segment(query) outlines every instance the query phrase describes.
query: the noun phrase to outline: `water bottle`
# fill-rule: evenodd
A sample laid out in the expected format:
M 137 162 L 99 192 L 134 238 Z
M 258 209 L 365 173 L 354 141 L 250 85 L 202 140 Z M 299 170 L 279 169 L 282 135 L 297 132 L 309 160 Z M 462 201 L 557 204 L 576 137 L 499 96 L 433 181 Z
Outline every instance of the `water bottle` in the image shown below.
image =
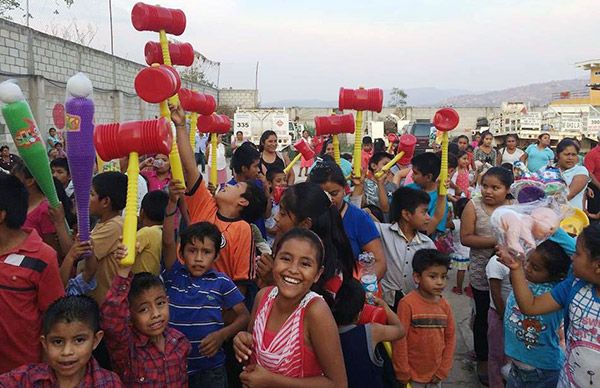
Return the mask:
M 374 304 L 374 297 L 378 290 L 377 280 L 377 276 L 375 272 L 375 259 L 374 255 L 370 252 L 364 252 L 358 255 L 358 260 L 360 268 L 360 280 L 366 294 L 366 299 L 368 304 Z

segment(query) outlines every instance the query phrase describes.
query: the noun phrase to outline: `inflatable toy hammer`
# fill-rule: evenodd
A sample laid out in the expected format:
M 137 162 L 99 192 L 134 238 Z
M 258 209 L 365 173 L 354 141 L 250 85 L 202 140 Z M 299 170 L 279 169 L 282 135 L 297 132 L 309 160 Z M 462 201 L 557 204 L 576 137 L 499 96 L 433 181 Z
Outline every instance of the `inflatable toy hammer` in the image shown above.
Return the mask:
M 50 164 L 45 146 L 29 105 L 24 96 L 20 88 L 17 84 L 10 81 L 5 81 L 0 84 L 0 99 L 4 105 L 2 107 L 2 114 L 18 151 L 26 166 L 48 200 L 50 205 L 55 208 L 59 206 L 59 201 L 50 168 Z
M 448 177 L 448 132 L 456 128 L 459 122 L 459 115 L 453 108 L 442 108 L 436 112 L 433 119 L 433 123 L 437 130 L 442 131 L 442 147 L 441 166 L 439 180 L 440 184 L 439 189 L 439 195 L 447 195 L 447 188 L 445 182 Z
M 180 101 L 182 108 L 186 111 L 191 112 L 189 137 L 191 148 L 195 150 L 195 136 L 197 129 L 198 114 L 207 115 L 211 115 L 216 110 L 216 102 L 213 96 L 203 94 L 187 89 L 180 89 L 179 94 Z
M 397 163 L 399 160 L 403 166 L 409 164 L 414 154 L 415 149 L 417 140 L 415 136 L 411 134 L 403 134 L 399 139 L 399 153 L 385 165 L 382 168 L 382 169 L 375 174 L 375 177 L 379 179 Z
M 363 122 L 362 111 L 370 111 L 381 112 L 383 105 L 383 90 L 378 88 L 370 89 L 365 89 L 361 87 L 358 89 L 345 89 L 342 87 L 339 92 L 339 110 L 352 109 L 357 111 L 356 120 L 355 140 L 353 154 L 353 175 L 357 177 L 361 177 L 361 167 L 362 161 L 361 157 L 362 133 L 362 126 Z
M 171 149 L 173 139 L 171 125 L 167 119 L 161 118 L 156 120 L 126 122 L 97 125 L 94 132 L 94 143 L 99 156 L 104 160 L 109 160 L 129 156 L 129 162 L 127 171 L 128 179 L 127 195 L 123 228 L 123 243 L 128 247 L 128 255 L 120 262 L 124 266 L 132 266 L 135 260 L 136 248 L 135 250 L 137 227 L 137 211 L 139 163 L 139 155 L 152 154 L 168 154 Z
M 77 222 L 80 241 L 88 241 L 90 237 L 89 210 L 90 192 L 94 167 L 95 153 L 93 139 L 95 106 L 91 96 L 93 89 L 91 81 L 83 73 L 79 73 L 69 79 L 67 83 L 67 100 L 65 104 L 66 112 L 66 126 L 67 152 L 69 168 L 71 174 L 77 208 Z
M 302 156 L 307 160 L 314 159 L 315 153 L 312 149 L 307 142 L 301 139 L 293 145 L 298 153 L 290 163 L 284 169 L 284 173 L 287 175 L 294 165 L 299 161 Z
M 217 136 L 229 132 L 231 125 L 229 117 L 224 115 L 211 114 L 213 115 L 203 115 L 199 117 L 197 126 L 199 131 L 203 133 L 211 133 L 211 159 L 210 182 L 213 186 L 217 186 Z
M 171 65 L 177 65 L 189 67 L 193 64 L 195 57 L 193 48 L 190 43 L 175 43 L 169 42 L 168 45 L 169 54 L 171 61 Z M 161 64 L 165 64 L 162 49 L 160 42 L 147 42 L 144 49 L 146 63 L 150 66 L 155 63 Z
M 355 129 L 355 124 L 353 114 L 342 114 L 344 115 L 324 116 L 316 116 L 314 120 L 315 122 L 315 130 L 316 136 L 332 135 L 333 141 L 332 141 L 334 148 L 334 157 L 337 164 L 341 166 L 341 159 L 340 155 L 338 134 L 345 133 L 354 133 Z

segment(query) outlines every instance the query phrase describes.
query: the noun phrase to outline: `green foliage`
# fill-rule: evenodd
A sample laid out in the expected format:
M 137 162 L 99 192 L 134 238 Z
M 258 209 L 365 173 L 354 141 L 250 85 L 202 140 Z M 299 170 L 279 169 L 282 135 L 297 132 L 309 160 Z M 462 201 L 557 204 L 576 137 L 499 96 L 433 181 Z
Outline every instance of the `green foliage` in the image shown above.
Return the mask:
M 409 96 L 402 89 L 394 87 L 391 92 L 390 95 L 391 98 L 389 104 L 390 107 L 401 107 L 406 105 L 406 98 Z

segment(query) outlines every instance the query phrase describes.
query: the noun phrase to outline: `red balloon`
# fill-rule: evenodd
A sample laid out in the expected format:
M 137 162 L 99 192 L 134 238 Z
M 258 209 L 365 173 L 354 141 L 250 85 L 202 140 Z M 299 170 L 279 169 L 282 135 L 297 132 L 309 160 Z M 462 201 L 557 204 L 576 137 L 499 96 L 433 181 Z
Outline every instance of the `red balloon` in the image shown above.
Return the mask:
M 52 111 L 54 126 L 58 129 L 64 129 L 65 125 L 65 109 L 63 105 L 58 103 L 54 105 L 53 112 Z

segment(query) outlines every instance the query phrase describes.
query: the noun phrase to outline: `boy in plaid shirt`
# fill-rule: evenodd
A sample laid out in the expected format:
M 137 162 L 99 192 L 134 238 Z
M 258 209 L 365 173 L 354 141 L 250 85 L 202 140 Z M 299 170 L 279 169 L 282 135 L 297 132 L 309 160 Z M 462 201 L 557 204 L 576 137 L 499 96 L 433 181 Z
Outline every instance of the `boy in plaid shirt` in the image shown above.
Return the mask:
M 187 366 L 187 357 L 191 348 L 190 343 L 182 333 L 168 326 L 169 320 L 169 311 L 168 300 L 164 286 L 159 277 L 146 272 L 131 275 L 131 267 L 120 266 L 101 309 L 102 313 L 102 326 L 106 334 L 105 338 L 112 365 L 126 386 L 131 387 L 139 386 L 150 387 L 188 387 Z M 120 244 L 118 257 L 125 257 L 126 248 Z

